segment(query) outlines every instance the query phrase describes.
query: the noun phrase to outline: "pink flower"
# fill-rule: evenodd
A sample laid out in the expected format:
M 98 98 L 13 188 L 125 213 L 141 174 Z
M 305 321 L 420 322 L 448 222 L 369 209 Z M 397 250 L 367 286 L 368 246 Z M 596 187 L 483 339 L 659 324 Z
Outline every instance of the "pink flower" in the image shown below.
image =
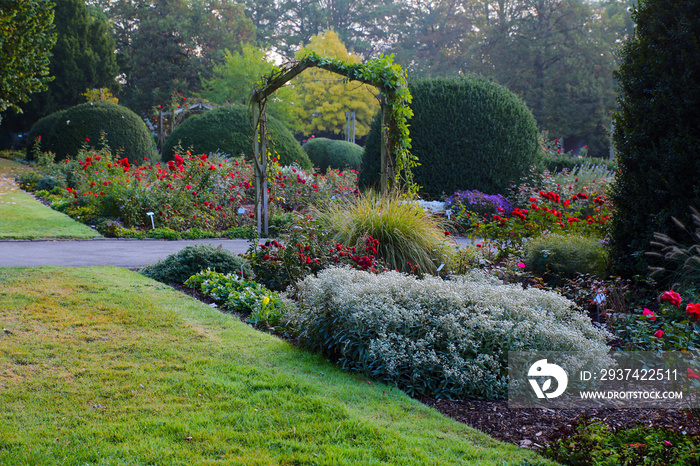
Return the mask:
M 662 338 L 664 333 L 663 330 L 658 329 L 654 334 L 655 337 L 658 338 Z
M 521 262 L 520 262 L 516 265 L 520 268 L 524 269 L 526 267 L 525 263 Z
M 692 370 L 694 369 L 688 368 L 688 375 L 687 373 L 688 378 L 699 379 L 700 379 L 700 375 L 699 375 Z
M 690 316 L 691 316 L 696 320 L 700 320 L 700 303 L 689 303 L 686 308 L 686 313 Z
M 656 319 L 656 317 L 653 312 L 646 308 L 645 307 L 642 313 L 645 316 L 650 320 L 655 321 Z
M 668 447 L 669 447 L 673 445 L 670 441 L 664 440 L 664 445 Z
M 661 300 L 663 301 L 667 301 L 676 306 L 680 306 L 680 304 L 682 300 L 681 296 L 676 292 L 672 290 L 664 292 L 661 296 Z

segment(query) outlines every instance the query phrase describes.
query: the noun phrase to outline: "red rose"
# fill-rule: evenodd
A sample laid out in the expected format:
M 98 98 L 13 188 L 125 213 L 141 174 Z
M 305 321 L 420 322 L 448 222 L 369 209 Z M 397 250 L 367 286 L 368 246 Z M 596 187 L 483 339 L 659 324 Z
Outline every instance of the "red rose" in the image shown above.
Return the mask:
M 700 320 L 700 303 L 689 303 L 686 308 L 686 313 L 690 316 L 692 316 L 696 320 Z
M 672 290 L 664 292 L 661 296 L 661 300 L 663 301 L 667 301 L 676 306 L 680 306 L 680 304 L 682 300 L 681 296 L 676 292 Z

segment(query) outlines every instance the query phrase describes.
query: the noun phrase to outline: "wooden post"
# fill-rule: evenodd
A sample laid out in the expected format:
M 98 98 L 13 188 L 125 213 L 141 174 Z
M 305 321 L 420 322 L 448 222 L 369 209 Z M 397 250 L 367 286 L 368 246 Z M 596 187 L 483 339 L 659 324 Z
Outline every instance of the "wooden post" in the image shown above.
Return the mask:
M 267 236 L 268 232 L 269 207 L 268 204 L 269 203 L 267 167 L 267 131 L 265 101 L 263 101 L 263 104 L 260 110 L 260 126 L 261 148 L 261 167 L 262 187 L 261 191 L 262 217 L 262 223 L 263 231 Z

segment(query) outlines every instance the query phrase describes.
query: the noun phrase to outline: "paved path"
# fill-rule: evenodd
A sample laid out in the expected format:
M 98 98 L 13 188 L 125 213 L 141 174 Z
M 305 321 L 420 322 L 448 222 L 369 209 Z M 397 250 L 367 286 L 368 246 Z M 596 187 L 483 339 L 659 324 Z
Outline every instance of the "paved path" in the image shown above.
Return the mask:
M 244 239 L 212 239 L 172 241 L 149 239 L 142 240 L 122 239 L 94 239 L 92 240 L 36 240 L 0 241 L 0 267 L 11 266 L 97 266 L 110 265 L 129 268 L 140 268 L 158 261 L 192 244 L 201 243 L 222 247 L 235 253 L 244 253 L 249 247 L 249 241 Z
M 0 267 L 39 266 L 100 266 L 109 265 L 137 269 L 156 262 L 190 245 L 200 243 L 220 246 L 237 254 L 245 253 L 251 243 L 245 239 L 210 239 L 173 241 L 150 239 L 139 240 L 129 239 L 92 239 L 83 240 L 0 240 Z M 456 238 L 457 243 L 461 245 L 465 244 L 470 240 L 463 238 Z

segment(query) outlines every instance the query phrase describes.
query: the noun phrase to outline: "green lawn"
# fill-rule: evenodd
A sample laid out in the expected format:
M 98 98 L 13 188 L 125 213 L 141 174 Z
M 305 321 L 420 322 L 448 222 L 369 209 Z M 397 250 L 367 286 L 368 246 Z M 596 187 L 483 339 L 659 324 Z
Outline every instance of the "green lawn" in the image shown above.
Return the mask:
M 0 158 L 0 239 L 78 238 L 82 239 L 100 237 L 99 233 L 87 226 L 75 221 L 69 217 L 42 204 L 26 193 L 20 190 L 13 181 L 13 175 L 17 172 L 28 168 L 20 163 Z
M 553 464 L 528 451 L 496 441 L 413 400 L 397 390 L 341 371 L 317 356 L 298 349 L 161 284 L 122 268 L 0 268 L 0 328 L 0 367 L 0 465 L 211 465 L 218 464 L 355 465 L 516 465 Z

